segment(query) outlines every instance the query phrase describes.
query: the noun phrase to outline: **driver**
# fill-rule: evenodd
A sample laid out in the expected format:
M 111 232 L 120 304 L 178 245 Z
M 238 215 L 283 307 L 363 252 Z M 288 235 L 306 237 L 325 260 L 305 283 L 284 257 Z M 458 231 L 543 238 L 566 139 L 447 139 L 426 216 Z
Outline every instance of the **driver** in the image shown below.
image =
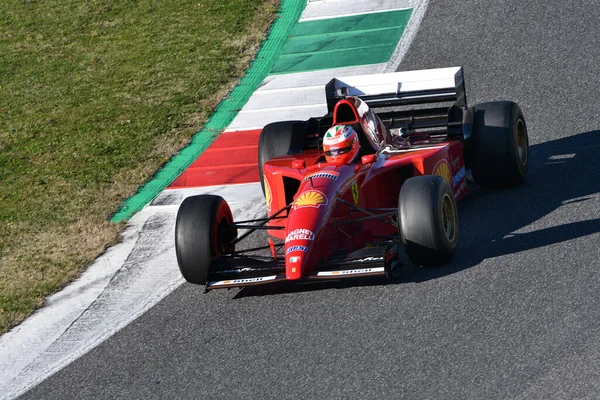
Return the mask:
M 323 143 L 323 148 L 325 153 L 325 157 L 328 163 L 337 163 L 339 164 L 352 162 L 358 154 L 360 148 L 359 139 L 356 131 L 350 125 L 335 125 L 328 129 L 324 136 Z

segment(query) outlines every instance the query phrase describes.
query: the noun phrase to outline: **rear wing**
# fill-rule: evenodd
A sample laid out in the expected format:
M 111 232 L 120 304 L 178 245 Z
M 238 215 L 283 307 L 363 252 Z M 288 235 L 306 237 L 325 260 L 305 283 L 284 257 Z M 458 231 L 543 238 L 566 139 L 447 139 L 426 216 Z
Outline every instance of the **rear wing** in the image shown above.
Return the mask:
M 372 108 L 391 107 L 405 105 L 444 102 L 455 102 L 455 105 L 461 108 L 466 107 L 466 94 L 462 67 L 445 68 L 378 74 L 354 76 L 332 79 L 326 86 L 326 94 L 328 111 L 332 112 L 336 102 L 348 96 L 359 97 Z

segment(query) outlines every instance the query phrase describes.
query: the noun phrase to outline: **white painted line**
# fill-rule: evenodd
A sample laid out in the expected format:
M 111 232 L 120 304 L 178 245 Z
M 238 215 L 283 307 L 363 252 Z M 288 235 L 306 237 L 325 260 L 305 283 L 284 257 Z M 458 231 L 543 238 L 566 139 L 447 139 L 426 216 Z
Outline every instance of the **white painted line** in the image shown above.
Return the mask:
M 369 74 L 374 73 L 375 70 L 387 67 L 386 63 L 374 64 L 360 66 L 329 69 L 305 72 L 299 72 L 287 74 L 270 75 L 264 79 L 256 93 L 266 90 L 278 89 L 299 88 L 318 86 L 324 86 L 327 82 L 336 77 Z
M 260 110 L 253 110 L 253 112 L 248 112 L 244 111 L 240 112 L 236 118 L 228 128 L 229 131 L 252 129 L 260 129 L 269 123 L 273 122 L 291 120 L 305 120 L 311 117 L 318 117 L 327 114 L 327 108 L 326 103 L 309 107 L 305 106 L 298 108 L 294 108 L 290 107 L 286 108 L 274 109 L 269 112 L 260 112 Z
M 207 193 L 220 194 L 228 201 L 236 219 L 250 219 L 265 215 L 264 199 L 259 182 L 245 185 L 200 188 L 179 193 L 174 190 L 169 191 L 170 202 L 163 197 L 163 206 L 148 206 L 132 218 L 123 236 L 123 242 L 110 248 L 100 257 L 75 281 L 60 292 L 47 299 L 46 306 L 36 312 L 19 326 L 0 337 L 0 398 L 4 399 L 16 397 L 89 351 L 117 332 L 153 306 L 180 285 L 183 281 L 178 268 L 174 248 L 174 223 L 178 206 L 185 197 L 194 194 Z
M 292 113 L 294 112 L 303 113 L 303 109 L 313 109 L 322 103 L 312 104 L 302 104 L 302 97 L 299 96 L 297 99 L 300 104 L 288 105 L 277 106 L 277 103 L 269 102 L 270 107 L 258 107 L 251 109 L 244 109 L 239 112 L 245 114 L 266 113 L 282 112 L 285 113 Z
M 336 18 L 350 17 L 351 16 L 362 15 L 382 13 L 410 9 L 409 7 L 404 7 L 400 8 L 395 8 L 382 10 L 364 11 L 351 12 L 337 15 L 332 17 L 333 16 L 320 16 L 304 18 L 300 18 L 299 22 L 305 22 L 309 21 L 322 20 Z
M 276 95 L 282 93 L 291 93 L 295 92 L 302 93 L 308 91 L 318 90 L 321 91 L 324 89 L 320 81 L 317 85 L 309 85 L 302 87 L 286 87 L 269 89 L 267 88 L 262 88 L 254 92 L 254 96 L 267 96 L 275 94 Z
M 225 131 L 231 131 L 255 129 L 261 129 L 265 125 L 272 122 L 288 120 L 303 120 L 313 117 L 320 117 L 327 114 L 327 109 L 325 93 L 325 85 L 335 77 L 360 75 L 374 73 L 374 69 L 385 66 L 377 64 L 368 66 L 350 67 L 281 75 L 274 75 L 268 76 Z
M 363 0 L 328 0 L 326 1 L 309 1 L 299 21 L 300 22 L 323 19 L 335 18 L 360 14 L 380 12 L 384 12 L 403 9 L 414 7 L 415 0 L 371 0 L 367 1 Z

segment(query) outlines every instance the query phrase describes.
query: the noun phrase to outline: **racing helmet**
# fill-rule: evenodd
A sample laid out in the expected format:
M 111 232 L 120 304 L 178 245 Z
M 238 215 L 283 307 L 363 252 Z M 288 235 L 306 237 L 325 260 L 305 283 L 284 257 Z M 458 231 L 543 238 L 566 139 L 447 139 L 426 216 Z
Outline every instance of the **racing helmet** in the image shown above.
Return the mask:
M 352 161 L 356 156 L 360 148 L 359 139 L 356 131 L 350 125 L 334 125 L 326 131 L 323 141 L 323 147 L 327 162 L 336 163 L 347 163 Z

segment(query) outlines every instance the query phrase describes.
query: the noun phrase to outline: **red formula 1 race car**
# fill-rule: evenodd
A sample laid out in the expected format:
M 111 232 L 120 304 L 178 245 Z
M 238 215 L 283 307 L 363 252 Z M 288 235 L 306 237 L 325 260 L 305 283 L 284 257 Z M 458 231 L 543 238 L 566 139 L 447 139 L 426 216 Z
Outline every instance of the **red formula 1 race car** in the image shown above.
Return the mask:
M 332 79 L 324 88 L 329 113 L 324 116 L 303 121 L 276 122 L 263 127 L 259 143 L 259 169 L 268 215 L 265 219 L 234 222 L 228 203 L 220 196 L 202 195 L 185 198 L 177 214 L 175 239 L 178 264 L 185 279 L 210 289 L 313 279 L 335 279 L 373 275 L 390 276 L 405 262 L 398 257 L 398 245 L 404 247 L 409 258 L 415 265 L 437 265 L 449 262 L 455 251 L 459 235 L 459 223 L 456 203 L 467 193 L 467 176 L 470 172 L 475 183 L 483 188 L 509 187 L 521 183 L 527 174 L 528 138 L 524 116 L 516 103 L 506 101 L 467 106 L 462 68 L 456 67 Z M 244 239 L 257 230 L 267 230 L 264 246 L 239 250 Z M 247 230 L 241 236 L 237 229 Z

